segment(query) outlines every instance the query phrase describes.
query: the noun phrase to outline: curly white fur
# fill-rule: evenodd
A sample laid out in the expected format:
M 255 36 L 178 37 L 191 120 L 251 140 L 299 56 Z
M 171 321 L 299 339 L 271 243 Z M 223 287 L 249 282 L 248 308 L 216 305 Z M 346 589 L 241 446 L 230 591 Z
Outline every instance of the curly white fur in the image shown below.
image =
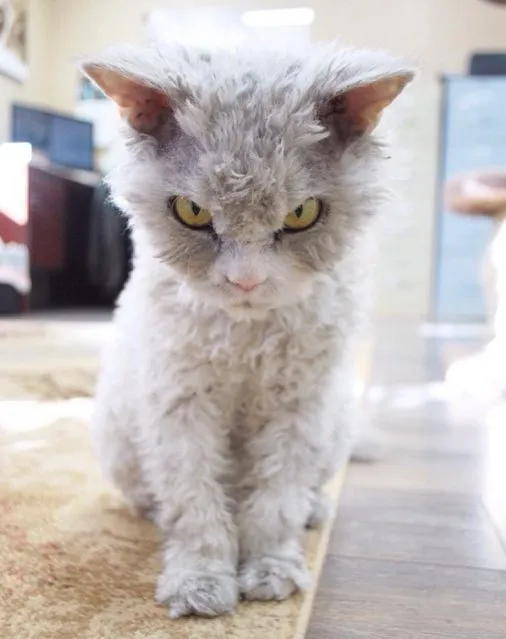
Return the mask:
M 168 604 L 172 617 L 194 613 L 211 616 L 234 609 L 240 593 L 248 599 L 282 599 L 308 584 L 301 541 L 305 526 L 316 522 L 324 511 L 320 489 L 348 453 L 353 402 L 352 339 L 357 321 L 357 292 L 366 263 L 361 251 L 368 222 L 387 190 L 380 169 L 385 153 L 372 134 L 349 138 L 342 122 L 332 137 L 333 121 L 319 120 L 318 107 L 339 93 L 389 77 L 410 77 L 410 71 L 384 54 L 316 50 L 304 59 L 270 54 L 212 55 L 193 52 L 127 49 L 84 64 L 86 69 L 118 102 L 124 99 L 110 86 L 118 77 L 171 98 L 157 131 L 138 133 L 131 119 L 124 158 L 110 178 L 113 195 L 130 217 L 136 249 L 135 266 L 116 313 L 117 334 L 107 353 L 98 387 L 92 434 L 105 473 L 140 511 L 153 517 L 164 534 L 164 568 L 158 583 L 157 599 Z M 190 197 L 213 212 L 214 233 L 209 235 L 183 227 L 167 210 L 167 199 L 180 193 Z M 307 232 L 280 236 L 284 214 L 309 196 L 322 198 L 326 209 L 320 222 Z M 246 275 L 262 283 L 252 292 L 239 291 L 229 280 Z

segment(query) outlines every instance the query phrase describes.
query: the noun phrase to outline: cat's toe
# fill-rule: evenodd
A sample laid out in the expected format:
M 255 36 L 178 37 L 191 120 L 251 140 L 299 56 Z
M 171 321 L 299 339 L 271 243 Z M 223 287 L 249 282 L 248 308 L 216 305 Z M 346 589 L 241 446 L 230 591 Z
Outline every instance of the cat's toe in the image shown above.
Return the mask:
M 131 506 L 131 510 L 138 518 L 147 520 L 155 524 L 157 523 L 158 512 L 156 508 L 153 504 L 143 505 L 133 504 Z
M 138 517 L 156 523 L 157 511 L 157 507 L 153 498 L 144 492 L 133 490 L 124 495 L 125 500 L 130 511 Z
M 205 574 L 207 573 L 190 575 L 174 588 L 172 579 L 162 574 L 158 582 L 156 597 L 157 601 L 168 606 L 170 618 L 178 618 L 184 616 L 195 615 L 205 617 L 212 617 L 231 612 L 235 609 L 238 599 L 238 587 L 235 579 L 229 575 Z
M 299 561 L 289 561 L 272 557 L 250 560 L 242 566 L 239 577 L 239 582 L 241 593 L 246 600 L 284 600 L 296 591 L 306 589 L 309 583 L 309 577 L 304 565 Z

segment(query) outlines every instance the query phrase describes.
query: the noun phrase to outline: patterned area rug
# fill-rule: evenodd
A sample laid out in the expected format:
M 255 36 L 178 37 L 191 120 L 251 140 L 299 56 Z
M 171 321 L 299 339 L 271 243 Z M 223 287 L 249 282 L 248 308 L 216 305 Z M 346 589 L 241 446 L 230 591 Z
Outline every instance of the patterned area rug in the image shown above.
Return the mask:
M 119 495 L 102 481 L 88 443 L 86 424 L 92 405 L 93 384 L 98 364 L 98 352 L 110 329 L 107 324 L 0 322 L 0 564 L 2 571 L 0 582 L 0 638 L 5 639 L 207 639 L 227 637 L 232 639 L 301 638 L 304 634 L 318 577 L 328 540 L 330 527 L 307 535 L 307 556 L 313 575 L 313 589 L 284 603 L 242 604 L 235 615 L 213 620 L 185 619 L 171 622 L 165 608 L 154 603 L 154 585 L 160 566 L 158 533 L 152 525 L 139 519 L 125 507 Z M 333 504 L 337 504 L 341 481 L 339 477 L 329 489 Z

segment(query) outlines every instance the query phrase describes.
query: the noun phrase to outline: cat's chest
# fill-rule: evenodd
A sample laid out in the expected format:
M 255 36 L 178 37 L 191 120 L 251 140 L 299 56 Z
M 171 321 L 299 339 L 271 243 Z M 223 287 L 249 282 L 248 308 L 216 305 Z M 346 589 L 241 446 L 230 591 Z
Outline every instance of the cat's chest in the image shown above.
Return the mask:
M 237 372 L 242 371 L 247 377 L 269 376 L 282 374 L 284 369 L 297 362 L 304 365 L 320 354 L 335 337 L 335 329 L 316 323 L 318 322 L 293 325 L 273 315 L 264 321 L 246 322 L 220 322 L 208 325 L 205 336 L 201 334 L 202 339 L 197 341 L 201 357 L 219 364 L 223 364 L 232 371 Z
M 307 388 L 324 361 L 333 354 L 336 332 L 335 325 L 322 322 L 312 313 L 302 313 L 295 308 L 282 312 L 273 312 L 261 320 L 237 321 L 221 312 L 213 312 L 173 317 L 173 321 L 157 334 L 149 350 L 169 371 L 171 376 L 181 380 L 189 376 L 204 380 L 206 385 L 211 385 L 218 395 L 222 395 L 227 403 L 250 405 L 260 400 L 265 396 L 273 396 L 284 386 Z

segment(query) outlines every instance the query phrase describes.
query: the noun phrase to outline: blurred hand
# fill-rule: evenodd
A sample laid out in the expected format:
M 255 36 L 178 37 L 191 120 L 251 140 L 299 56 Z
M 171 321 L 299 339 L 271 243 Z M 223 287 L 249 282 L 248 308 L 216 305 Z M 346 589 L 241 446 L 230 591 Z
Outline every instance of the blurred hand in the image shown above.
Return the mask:
M 494 217 L 503 217 L 506 213 L 506 168 L 484 170 L 462 175 L 449 181 L 445 189 L 445 200 L 448 207 L 455 212 Z

